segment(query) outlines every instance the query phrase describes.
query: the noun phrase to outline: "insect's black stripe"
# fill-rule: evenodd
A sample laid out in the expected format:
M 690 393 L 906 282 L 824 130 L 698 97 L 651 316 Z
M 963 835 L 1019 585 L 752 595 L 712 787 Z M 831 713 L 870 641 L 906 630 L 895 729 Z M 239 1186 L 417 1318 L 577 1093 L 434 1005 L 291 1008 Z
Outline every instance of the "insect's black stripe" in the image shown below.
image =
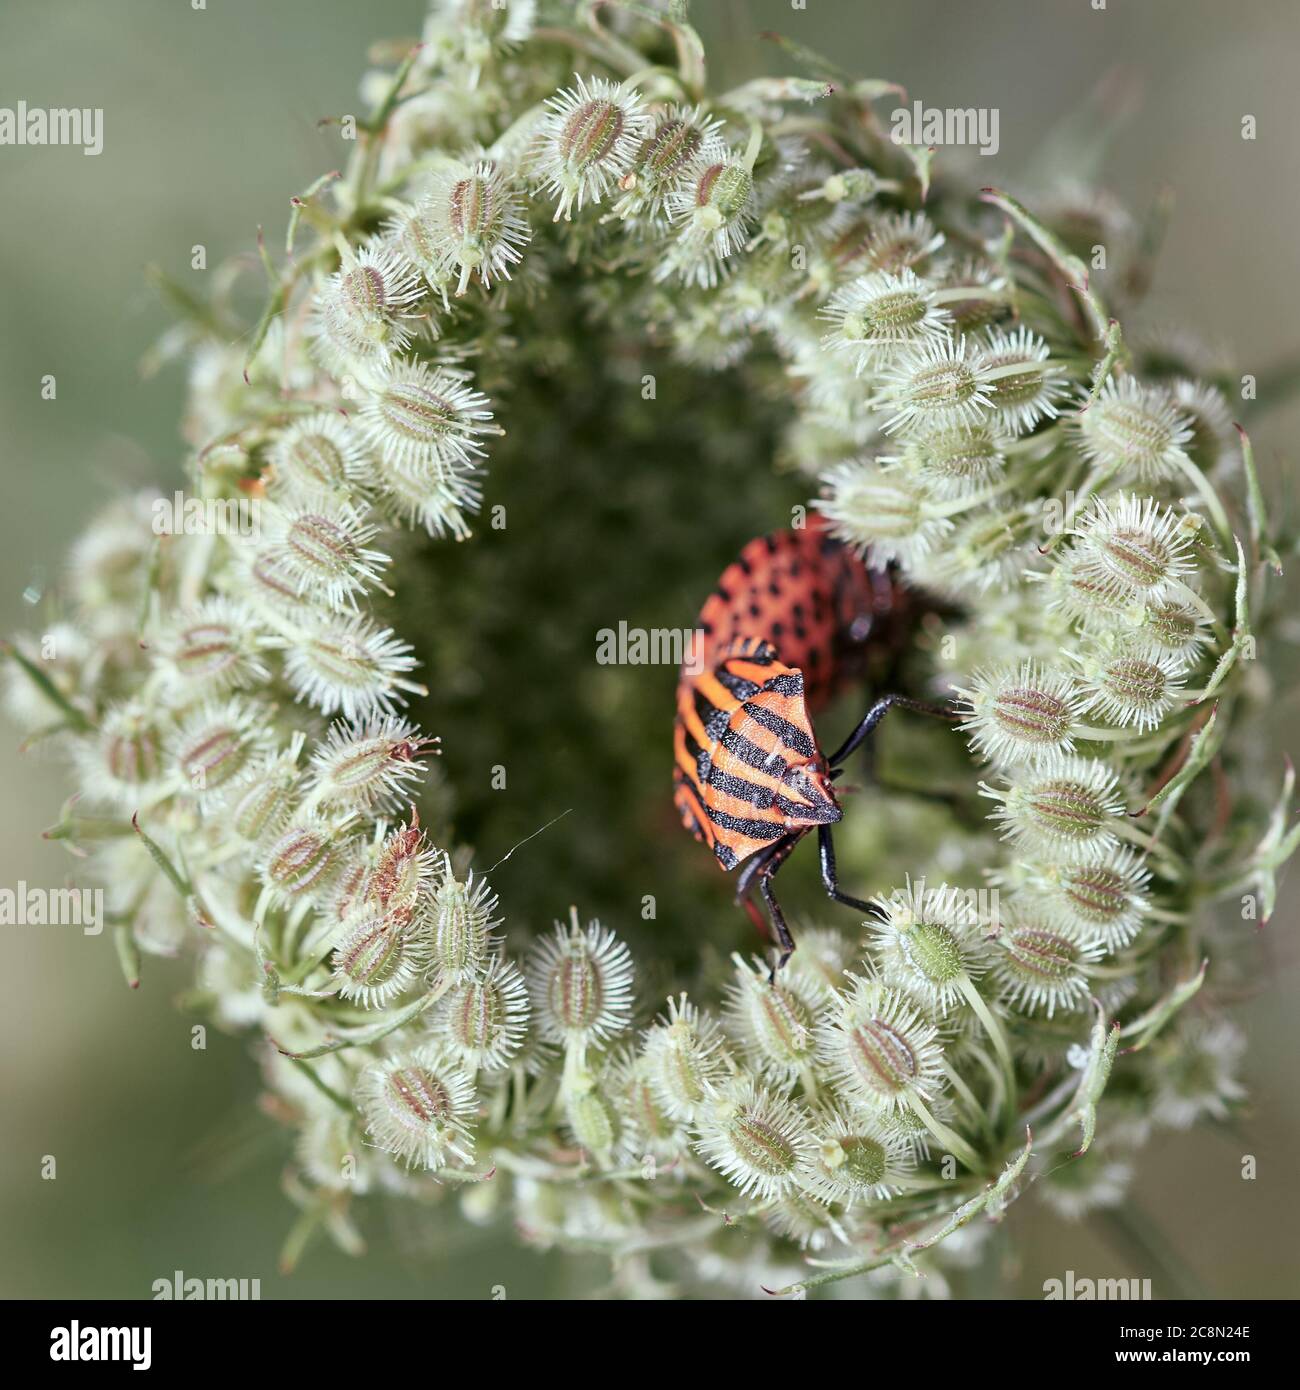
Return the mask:
M 715 679 L 740 701 L 744 701 L 750 699 L 764 687 L 754 681 L 741 677 L 733 673 L 725 667 L 720 667 L 715 674 Z M 784 679 L 779 677 L 774 679 Z
M 760 786 L 725 771 L 713 764 L 706 779 L 709 785 L 722 793 L 753 805 L 759 810 L 765 811 L 771 808 L 776 797 L 773 789 Z
M 695 711 L 709 738 L 716 741 L 721 738 L 733 711 L 716 707 L 699 689 L 694 692 L 694 705 Z
M 723 733 L 720 741 L 725 749 L 748 766 L 773 776 L 782 776 L 789 769 L 789 764 L 778 750 L 765 750 L 729 727 Z
M 736 659 L 743 660 L 750 664 L 769 665 L 776 659 L 776 649 L 766 639 L 751 637 L 743 637 L 738 639 L 728 655 L 728 659 Z
M 704 788 L 713 772 L 713 753 L 707 748 L 702 748 L 691 736 L 690 730 L 683 730 L 683 747 L 694 764 L 691 770 L 691 776 L 695 778 L 695 789 L 698 795 L 704 795 Z
M 709 819 L 723 829 L 734 832 L 755 840 L 766 841 L 777 839 L 787 833 L 786 827 L 778 820 L 768 821 L 734 816 L 724 811 L 714 808 L 706 808 Z
M 715 765 L 713 751 L 701 747 L 689 730 L 682 727 L 683 748 L 694 764 L 693 770 L 698 786 L 698 792 L 702 797 L 703 785 L 710 785 L 746 800 L 752 800 L 751 793 L 763 790 Z M 780 755 L 765 751 L 728 728 L 719 741 L 725 751 L 729 752 L 747 765 L 774 777 L 783 776 L 789 765 Z M 764 804 L 754 800 L 755 806 Z M 730 780 L 724 785 L 723 778 Z
M 783 745 L 802 757 L 811 758 L 816 756 L 816 749 L 811 739 L 797 726 L 761 706 L 748 702 L 743 707 L 745 713 L 757 723 L 777 736 Z

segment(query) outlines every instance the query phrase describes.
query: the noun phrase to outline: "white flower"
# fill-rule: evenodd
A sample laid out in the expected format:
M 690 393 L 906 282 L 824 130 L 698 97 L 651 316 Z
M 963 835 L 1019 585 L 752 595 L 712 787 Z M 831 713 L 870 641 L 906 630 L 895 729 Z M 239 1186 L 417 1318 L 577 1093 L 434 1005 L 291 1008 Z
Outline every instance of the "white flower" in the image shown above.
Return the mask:
M 1110 500 L 1096 497 L 1073 533 L 1076 539 L 1067 554 L 1066 564 L 1078 579 L 1113 600 L 1120 598 L 1165 597 L 1167 588 L 1183 580 L 1195 568 L 1191 550 L 1197 527 L 1185 515 L 1181 517 L 1149 496 L 1120 493 Z
M 268 679 L 269 671 L 261 656 L 270 642 L 254 615 L 245 605 L 224 596 L 210 596 L 192 607 L 174 614 L 155 643 L 151 644 L 154 662 L 176 689 L 185 695 L 217 696 L 233 690 L 251 687 Z
M 696 1147 L 711 1167 L 719 1171 L 745 1195 L 767 1200 L 790 1191 L 799 1181 L 815 1153 L 809 1118 L 797 1104 L 775 1095 L 755 1083 L 747 1081 L 713 1103 L 699 1122 Z
M 579 211 L 588 203 L 600 203 L 612 187 L 628 173 L 643 140 L 651 133 L 652 124 L 637 90 L 617 86 L 605 78 L 576 75 L 573 89 L 563 89 L 547 101 L 547 113 L 540 125 L 532 160 L 549 195 L 556 200 L 555 221 L 570 219 L 575 208 Z
M 348 845 L 346 827 L 311 814 L 300 814 L 266 846 L 257 863 L 257 872 L 270 902 L 298 901 L 319 902 L 328 894 L 347 855 Z
M 371 814 L 397 811 L 413 794 L 412 784 L 422 778 L 427 766 L 420 758 L 431 752 L 438 753 L 439 739 L 422 736 L 414 725 L 395 715 L 377 715 L 356 723 L 338 722 L 332 726 L 325 740 L 313 750 L 311 764 L 313 792 L 322 803 Z
M 554 934 L 537 939 L 529 954 L 526 973 L 542 1039 L 579 1046 L 607 1040 L 627 1028 L 631 1018 L 633 965 L 628 949 L 610 930 L 593 920 L 583 929 L 574 908 L 568 928 L 557 923 Z
M 667 198 L 678 178 L 708 143 L 713 143 L 722 125 L 721 121 L 707 117 L 700 107 L 674 104 L 658 116 L 653 130 L 638 150 L 632 169 L 618 182 L 623 194 L 613 209 L 620 218 L 644 217 L 653 224 L 661 220 L 665 212 Z
M 1186 671 L 1186 663 L 1172 655 L 1143 656 L 1123 653 L 1093 653 L 1075 656 L 1081 668 L 1079 682 L 1083 701 L 1081 713 L 1098 713 L 1110 724 L 1144 731 L 1156 728 L 1175 706 L 1184 688 L 1182 678 Z
M 377 912 L 365 914 L 349 923 L 332 954 L 334 982 L 342 998 L 358 1002 L 365 1008 L 382 1009 L 414 985 L 420 976 L 418 945 L 410 924 L 399 914 Z
M 371 546 L 380 529 L 367 519 L 365 510 L 320 494 L 314 496 L 302 494 L 286 505 L 269 507 L 266 537 L 279 573 L 288 578 L 305 600 L 336 610 L 356 609 L 358 597 L 381 584 L 380 573 L 390 562 L 389 555 Z
M 512 267 L 518 266 L 531 235 L 521 198 L 506 170 L 493 161 L 481 159 L 439 171 L 421 202 L 391 225 L 390 234 L 402 253 L 421 271 L 430 287 L 439 291 L 454 281 L 456 296 L 464 295 L 473 277 L 488 290 L 495 281 L 510 280 Z
M 872 460 L 852 460 L 839 464 L 821 476 L 826 495 L 816 506 L 831 523 L 832 534 L 866 555 L 869 550 L 876 567 L 894 558 L 910 565 L 939 545 L 952 528 L 952 522 L 933 514 L 928 504 L 930 500 L 921 482 L 901 468 L 885 469 Z
M 377 243 L 348 254 L 339 270 L 331 276 L 317 297 L 314 324 L 319 343 L 329 364 L 346 371 L 351 363 L 381 363 L 405 348 L 412 338 L 412 308 L 423 293 L 414 271 L 385 244 Z
M 921 879 L 872 902 L 879 916 L 870 925 L 870 944 L 887 981 L 910 991 L 938 1016 L 947 1013 L 963 998 L 972 978 L 981 974 L 985 966 L 980 924 L 974 906 L 963 890 L 945 885 L 929 889 Z
M 368 1066 L 357 1083 L 356 1098 L 368 1133 L 379 1147 L 412 1166 L 436 1171 L 455 1159 L 468 1165 L 473 1157 L 472 1127 L 475 1097 L 473 1084 L 462 1068 L 436 1045 L 428 1044 Z
M 353 425 L 341 413 L 323 411 L 294 422 L 276 433 L 268 451 L 270 466 L 268 485 L 271 495 L 278 500 L 287 495 L 329 492 L 351 497 L 362 491 L 370 478 L 371 464 L 366 450 Z
M 818 1126 L 819 1148 L 808 1179 L 810 1190 L 824 1202 L 840 1202 L 851 1208 L 855 1204 L 886 1200 L 897 1194 L 913 1175 L 917 1163 L 909 1138 L 892 1118 L 860 1110 L 835 1109 Z
M 677 231 L 677 243 L 656 271 L 656 278 L 663 279 L 676 272 L 687 281 L 707 288 L 717 283 L 719 263 L 727 260 L 745 244 L 755 217 L 754 179 L 744 160 L 737 158 L 720 138 L 710 138 L 680 174 L 665 199 L 669 220 Z
M 385 466 L 421 481 L 437 481 L 442 473 L 486 456 L 480 440 L 494 431 L 489 424 L 493 417 L 486 397 L 469 386 L 467 374 L 444 367 L 432 368 L 423 361 L 405 360 L 395 362 L 377 376 L 374 393 L 367 398 L 361 413 L 361 429 Z
M 170 743 L 170 755 L 181 785 L 207 811 L 231 795 L 233 790 L 242 786 L 274 746 L 274 736 L 269 723 L 267 706 L 261 702 L 233 698 L 222 703 L 210 702 L 188 714 Z
M 1022 326 L 1011 332 L 990 330 L 986 341 L 979 350 L 979 360 L 987 379 L 986 389 L 1000 425 L 1015 435 L 1027 433 L 1043 418 L 1056 418 L 1056 403 L 1064 395 L 1063 367 L 1049 361 L 1050 351 L 1042 338 Z
M 967 497 L 980 492 L 1001 477 L 1005 469 L 1007 454 L 1007 441 L 997 430 L 993 422 L 983 420 L 977 423 L 941 426 L 909 436 L 900 462 L 913 471 L 935 497 L 941 499 Z
M 912 1098 L 925 1102 L 943 1088 L 943 1051 L 935 1027 L 923 1019 L 901 992 L 876 979 L 849 975 L 847 984 L 818 1024 L 818 1053 L 844 1095 L 873 1111 L 906 1108 Z
M 432 909 L 430 976 L 461 982 L 481 977 L 497 947 L 494 929 L 500 925 L 498 898 L 483 877 L 476 879 L 471 871 L 462 881 L 451 872 L 450 856 L 444 858 L 444 871 Z
M 166 752 L 174 732 L 169 715 L 136 698 L 111 707 L 104 713 L 96 738 L 77 746 L 84 786 L 92 798 L 114 803 L 132 813 L 160 787 L 168 771 Z
M 1087 967 L 1102 955 L 1100 943 L 1035 917 L 1030 905 L 1014 901 L 1007 904 L 1005 924 L 994 949 L 992 977 L 999 987 L 999 1001 L 1007 1006 L 1029 1014 L 1041 1012 L 1050 1020 L 1055 1013 L 1079 1009 L 1086 1001 L 1089 993 Z
M 1144 386 L 1130 375 L 1118 381 L 1112 377 L 1105 384 L 1098 399 L 1082 409 L 1073 419 L 1082 452 L 1108 475 L 1120 474 L 1147 483 L 1172 477 L 1189 461 L 1184 447 L 1192 440 L 1192 423 L 1162 388 Z
M 726 997 L 725 1022 L 730 1034 L 739 1042 L 749 1063 L 774 1086 L 786 1089 L 811 1068 L 815 1057 L 815 1023 L 818 1005 L 824 1002 L 827 992 L 816 979 L 794 971 L 793 962 L 772 980 L 770 967 L 759 960 L 747 962 L 738 955 L 733 957 L 735 969 Z M 810 944 L 802 932 L 794 961 L 802 962 Z
M 1052 860 L 1035 861 L 1026 866 L 1028 891 L 1052 921 L 1064 926 L 1069 934 L 1082 938 L 1097 938 L 1110 951 L 1121 949 L 1136 938 L 1150 905 L 1150 874 L 1141 855 L 1127 847 L 1111 854 L 1103 864 L 1062 864 Z
M 881 390 L 873 405 L 888 414 L 884 428 L 890 432 L 977 423 L 983 414 L 993 409 L 990 377 L 978 351 L 965 338 L 924 341 L 913 345 L 888 363 L 881 373 Z
M 327 715 L 340 712 L 351 721 L 393 711 L 394 704 L 405 703 L 401 692 L 424 693 L 424 688 L 404 678 L 417 665 L 410 646 L 363 615 L 323 615 L 300 639 L 287 646 L 285 657 L 285 677 L 300 698 Z
M 671 1118 L 689 1121 L 716 1096 L 717 1087 L 730 1071 L 717 1023 L 702 1013 L 683 996 L 669 999 L 667 1016 L 659 1019 L 645 1034 L 643 1049 L 648 1075 L 660 1104 Z
M 822 341 L 831 350 L 853 354 L 857 375 L 880 364 L 900 349 L 922 342 L 942 341 L 948 336 L 949 314 L 934 303 L 934 287 L 904 267 L 896 275 L 881 271 L 861 276 L 836 291 L 819 314 L 836 326 Z
M 1117 829 L 1125 810 L 1117 771 L 1104 761 L 1065 755 L 1049 768 L 1036 770 L 1026 768 L 1009 774 L 1001 789 L 981 784 L 981 794 L 1000 803 L 992 817 L 1004 826 L 1004 836 L 1038 852 L 1054 852 L 1077 862 L 1095 863 L 1107 857 L 1117 847 Z
M 975 672 L 968 688 L 958 688 L 955 693 L 967 705 L 970 712 L 959 727 L 970 734 L 973 749 L 982 757 L 1002 767 L 1021 765 L 1049 766 L 1074 750 L 1074 733 L 1081 706 L 1075 680 L 1068 672 L 1049 669 L 1028 659 L 1016 667 L 1009 665 Z
M 523 1044 L 530 1016 L 530 1004 L 525 980 L 516 966 L 502 957 L 494 956 L 480 978 L 462 980 L 455 984 L 439 1003 L 432 1030 L 451 1053 L 467 1067 L 495 1071 L 504 1067 L 516 1056 Z
M 897 273 L 906 268 L 914 268 L 943 246 L 945 239 L 924 213 L 890 213 L 870 217 L 866 237 L 854 253 L 854 259 L 863 259 L 872 269 Z

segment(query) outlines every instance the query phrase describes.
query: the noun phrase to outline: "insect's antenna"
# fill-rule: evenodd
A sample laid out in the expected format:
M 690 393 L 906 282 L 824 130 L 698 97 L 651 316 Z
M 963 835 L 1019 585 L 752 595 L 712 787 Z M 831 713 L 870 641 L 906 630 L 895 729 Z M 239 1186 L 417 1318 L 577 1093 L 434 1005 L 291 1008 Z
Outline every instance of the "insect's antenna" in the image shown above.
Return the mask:
M 548 829 L 569 814 L 573 808 L 568 808 L 531 834 L 515 844 L 506 854 L 487 870 L 483 873 L 489 874 L 506 861 L 521 847 Z

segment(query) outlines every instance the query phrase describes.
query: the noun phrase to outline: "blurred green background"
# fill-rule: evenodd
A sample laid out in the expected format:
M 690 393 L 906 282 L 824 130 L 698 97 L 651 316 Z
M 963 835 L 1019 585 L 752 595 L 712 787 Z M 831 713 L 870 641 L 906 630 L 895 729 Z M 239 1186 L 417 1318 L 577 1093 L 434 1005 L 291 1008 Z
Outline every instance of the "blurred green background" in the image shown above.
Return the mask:
M 0 510 L 0 632 L 32 622 L 27 599 L 57 576 L 63 554 L 89 516 L 124 486 L 179 485 L 181 372 L 142 381 L 137 362 L 169 320 L 142 276 L 150 261 L 185 276 L 192 244 L 206 245 L 210 264 L 252 247 L 259 223 L 278 238 L 291 194 L 344 157 L 337 136 L 317 119 L 358 108 L 357 85 L 371 41 L 418 32 L 420 1 L 212 0 L 196 12 L 187 0 L 1 0 L 0 105 L 104 107 L 105 150 L 97 159 L 73 149 L 0 149 L 0 402 L 6 503 Z M 508 1234 L 442 1233 L 405 1209 L 373 1202 L 365 1218 L 371 1253 L 357 1261 L 317 1244 L 291 1280 L 276 1275 L 276 1255 L 294 1213 L 278 1189 L 284 1141 L 256 1112 L 257 1076 L 245 1042 L 210 1030 L 207 1051 L 190 1050 L 190 1018 L 173 1007 L 190 964 L 152 961 L 139 993 L 124 990 L 107 934 L 89 939 L 70 929 L 0 928 L 7 988 L 0 1016 L 0 1292 L 7 1296 L 149 1296 L 151 1283 L 179 1268 L 192 1276 L 261 1278 L 263 1296 L 483 1296 L 505 1281 L 511 1297 L 562 1297 L 592 1288 L 596 1263 L 519 1252 Z M 1104 79 L 1120 77 L 1136 108 L 1112 150 L 1108 182 L 1138 210 L 1167 184 L 1177 205 L 1152 296 L 1156 312 L 1226 349 L 1242 370 L 1262 373 L 1300 345 L 1296 297 L 1300 14 L 1293 0 L 1113 0 L 1099 13 L 1088 0 L 807 0 L 697 0 L 695 10 L 721 83 L 781 65 L 757 33 L 776 28 L 867 75 L 892 78 L 929 105 L 999 107 L 1002 149 L 975 170 L 985 182 L 1012 182 L 1056 120 L 1077 110 Z M 1145 1153 L 1133 1197 L 1213 1296 L 1296 1297 L 1300 1214 L 1290 1192 L 1300 1156 L 1294 898 L 1288 891 L 1269 931 L 1270 988 L 1246 1006 L 1252 1110 L 1237 1130 L 1162 1137 Z M 1150 1274 L 1091 1225 L 1066 1226 L 1031 1199 L 1018 1204 L 973 1288 L 1036 1298 L 1048 1276 Z M 68 784 L 57 764 L 38 752 L 20 758 L 9 728 L 0 737 L 0 884 L 61 882 L 73 863 L 38 833 L 54 820 Z M 1300 412 L 1274 410 L 1255 434 L 1262 467 L 1280 495 Z M 1272 736 L 1285 748 L 1297 709 L 1290 682 L 1280 685 Z M 529 874 L 523 857 L 497 886 L 525 893 Z M 1244 1152 L 1258 1156 L 1258 1180 L 1239 1179 Z M 1242 142 L 1240 119 L 1257 116 L 1259 139 Z M 58 399 L 41 401 L 40 377 L 55 374 Z M 559 826 L 556 853 L 573 853 L 572 828 Z M 40 1180 L 44 1154 L 58 1158 L 57 1181 Z M 503 830 L 483 851 L 502 853 L 511 840 Z M 537 904 L 539 924 L 566 907 Z

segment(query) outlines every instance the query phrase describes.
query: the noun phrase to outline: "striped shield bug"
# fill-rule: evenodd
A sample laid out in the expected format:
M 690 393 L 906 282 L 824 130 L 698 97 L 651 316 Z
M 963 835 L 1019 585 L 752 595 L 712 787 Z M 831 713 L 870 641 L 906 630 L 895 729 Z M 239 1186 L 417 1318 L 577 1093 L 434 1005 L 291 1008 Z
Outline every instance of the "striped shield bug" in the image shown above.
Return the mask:
M 807 527 L 752 540 L 723 575 L 701 610 L 695 651 L 679 677 L 674 735 L 674 801 L 686 829 L 710 848 L 723 871 L 739 870 L 736 899 L 761 930 L 764 922 L 752 894 L 757 887 L 781 952 L 775 969 L 784 965 L 795 945 L 771 882 L 806 833 L 817 832 L 823 883 L 830 898 L 865 912 L 871 905 L 839 887 L 831 827 L 843 817 L 833 782 L 890 708 L 899 707 L 952 721 L 960 717 L 953 709 L 890 693 L 878 696 L 840 747 L 827 758 L 820 746 L 811 718 L 851 677 L 870 671 L 874 679 L 889 678 L 919 618 L 916 594 L 903 586 L 892 571 L 871 569 L 827 533 L 820 517 Z

